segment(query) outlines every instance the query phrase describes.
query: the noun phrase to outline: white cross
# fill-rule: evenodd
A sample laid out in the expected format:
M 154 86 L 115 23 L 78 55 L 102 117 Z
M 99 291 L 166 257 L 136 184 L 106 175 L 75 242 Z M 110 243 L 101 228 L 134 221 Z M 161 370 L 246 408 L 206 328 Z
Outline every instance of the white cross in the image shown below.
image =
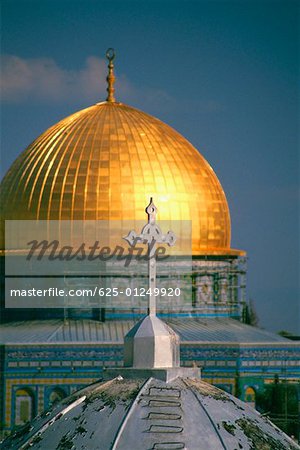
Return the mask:
M 156 223 L 156 215 L 157 209 L 153 202 L 152 198 L 150 198 L 150 202 L 145 211 L 148 215 L 148 223 L 143 228 L 140 234 L 138 236 L 132 229 L 124 239 L 128 242 L 131 247 L 134 247 L 138 241 L 148 244 L 148 265 L 149 287 L 149 315 L 156 315 L 156 297 L 154 290 L 156 287 L 156 243 L 163 243 L 173 247 L 176 241 L 176 236 L 172 231 L 168 231 L 166 235 L 163 234 L 160 228 Z

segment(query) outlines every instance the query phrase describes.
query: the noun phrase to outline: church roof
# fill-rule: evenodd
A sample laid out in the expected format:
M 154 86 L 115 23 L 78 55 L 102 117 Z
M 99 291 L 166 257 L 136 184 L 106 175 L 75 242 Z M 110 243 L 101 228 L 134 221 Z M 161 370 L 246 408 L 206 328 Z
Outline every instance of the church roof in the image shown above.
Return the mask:
M 254 449 L 299 450 L 300 447 L 259 413 L 234 397 L 196 378 L 176 378 L 168 383 L 154 378 L 142 379 L 126 379 L 118 377 L 106 382 L 96 383 L 72 395 L 18 431 L 2 443 L 1 449 L 23 448 L 38 449 L 53 449 L 128 450 L 173 450 L 188 449 L 192 450 L 203 448 L 207 450 L 249 450 Z
M 95 343 L 115 343 L 122 344 L 125 334 L 133 327 L 135 322 L 132 320 L 108 320 L 104 322 L 89 320 L 45 320 L 39 321 L 10 322 L 0 325 L 0 343 L 66 343 L 70 342 Z M 250 326 L 230 318 L 213 318 L 205 319 L 192 317 L 185 317 L 183 318 L 174 318 L 164 319 L 167 323 L 179 336 L 182 343 L 192 342 L 199 343 L 230 343 L 234 344 L 243 343 L 264 343 L 298 345 L 299 344 L 276 334 L 259 328 Z

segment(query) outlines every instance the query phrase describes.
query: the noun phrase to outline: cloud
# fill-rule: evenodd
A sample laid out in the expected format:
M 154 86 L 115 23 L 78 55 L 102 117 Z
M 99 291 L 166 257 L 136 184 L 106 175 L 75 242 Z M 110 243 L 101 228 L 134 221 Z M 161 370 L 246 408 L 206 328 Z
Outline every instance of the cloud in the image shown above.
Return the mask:
M 1 98 L 4 103 L 15 104 L 25 103 L 29 101 L 41 104 L 54 104 L 78 102 L 94 103 L 105 99 L 107 95 L 106 89 L 107 85 L 106 79 L 107 73 L 107 60 L 92 56 L 87 57 L 82 68 L 75 70 L 68 70 L 62 67 L 52 58 L 24 58 L 14 55 L 4 55 L 1 59 L 1 76 L 0 80 Z M 191 103 L 195 112 L 202 114 L 212 114 L 224 111 L 224 105 L 213 99 L 191 99 L 179 101 L 162 89 L 136 86 L 123 74 L 116 72 L 116 99 L 134 105 L 142 109 L 150 110 L 154 113 L 179 109 L 187 111 L 191 111 Z
M 1 62 L 1 77 L 0 84 L 2 101 L 8 103 L 22 103 L 28 101 L 42 103 L 66 103 L 76 101 L 96 102 L 104 100 L 107 94 L 106 89 L 107 61 L 94 56 L 87 57 L 82 69 L 74 70 L 67 70 L 59 66 L 53 58 L 33 58 L 27 59 L 12 55 L 4 55 Z M 174 100 L 164 90 L 145 88 L 138 88 L 131 83 L 124 74 L 117 74 L 116 87 L 118 99 L 134 104 L 140 104 L 166 108 L 174 106 Z
M 27 59 L 12 55 L 6 55 L 2 57 L 1 70 L 1 79 L 0 83 L 2 100 L 9 103 L 18 103 L 23 102 L 29 99 L 41 102 L 52 102 L 56 103 L 77 100 L 100 100 L 106 97 L 106 85 L 107 61 L 90 55 L 86 60 L 83 68 L 78 70 L 67 70 L 61 67 L 51 58 L 35 58 Z M 118 80 L 118 90 L 120 95 L 125 94 L 126 96 L 135 94 L 135 89 L 125 77 L 121 76 Z
M 107 73 L 107 60 L 92 56 L 87 57 L 82 68 L 75 70 L 68 70 L 62 67 L 52 58 L 23 58 L 13 55 L 4 55 L 1 59 L 1 70 L 0 85 L 2 102 L 8 104 L 18 104 L 27 102 L 44 104 L 93 103 L 104 100 L 107 95 L 106 89 L 107 85 L 106 79 Z M 225 111 L 225 107 L 219 101 L 212 99 L 181 99 L 180 102 L 162 89 L 137 86 L 130 81 L 125 75 L 116 72 L 116 96 L 117 100 L 136 106 L 146 111 L 150 111 L 154 114 L 179 109 L 188 112 L 192 109 L 199 114 L 213 114 Z

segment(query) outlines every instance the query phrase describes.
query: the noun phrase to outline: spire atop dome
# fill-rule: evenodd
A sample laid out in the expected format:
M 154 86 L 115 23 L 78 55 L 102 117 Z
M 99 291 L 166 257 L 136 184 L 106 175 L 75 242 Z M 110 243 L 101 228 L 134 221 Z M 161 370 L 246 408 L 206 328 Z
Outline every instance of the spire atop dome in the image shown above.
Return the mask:
M 108 68 L 109 69 L 107 78 L 106 79 L 108 84 L 107 89 L 108 95 L 106 101 L 109 102 L 115 102 L 114 91 L 115 93 L 114 85 L 115 81 L 114 68 L 114 64 L 113 62 L 115 58 L 115 51 L 113 48 L 109 48 L 106 52 L 106 57 L 109 61 Z

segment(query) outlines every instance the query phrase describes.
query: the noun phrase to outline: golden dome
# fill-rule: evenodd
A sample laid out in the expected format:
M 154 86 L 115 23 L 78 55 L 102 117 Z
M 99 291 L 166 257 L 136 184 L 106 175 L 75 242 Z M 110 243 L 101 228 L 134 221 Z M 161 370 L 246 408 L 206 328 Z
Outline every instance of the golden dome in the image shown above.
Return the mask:
M 230 250 L 230 216 L 226 198 L 220 183 L 212 168 L 194 147 L 182 136 L 168 125 L 145 113 L 121 103 L 111 102 L 102 102 L 71 115 L 50 128 L 37 138 L 16 160 L 7 173 L 2 183 L 2 196 L 4 200 L 4 219 L 74 220 L 145 220 L 145 209 L 150 197 L 154 198 L 159 210 L 159 220 L 192 220 L 192 254 L 239 254 L 239 251 Z

